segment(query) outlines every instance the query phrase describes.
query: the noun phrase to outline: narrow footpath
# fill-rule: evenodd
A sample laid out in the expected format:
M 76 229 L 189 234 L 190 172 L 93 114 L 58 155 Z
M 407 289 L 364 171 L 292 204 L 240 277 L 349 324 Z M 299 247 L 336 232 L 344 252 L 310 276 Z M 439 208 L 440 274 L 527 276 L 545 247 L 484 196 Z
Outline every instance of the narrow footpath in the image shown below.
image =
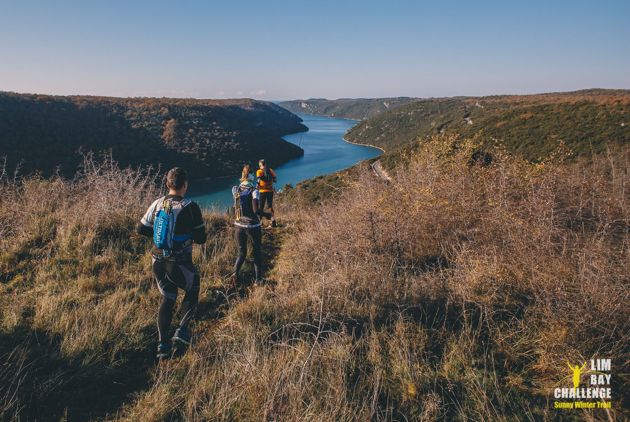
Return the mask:
M 371 164 L 372 169 L 376 176 L 388 183 L 392 181 L 392 179 L 388 173 L 383 167 L 380 160 L 377 160 Z

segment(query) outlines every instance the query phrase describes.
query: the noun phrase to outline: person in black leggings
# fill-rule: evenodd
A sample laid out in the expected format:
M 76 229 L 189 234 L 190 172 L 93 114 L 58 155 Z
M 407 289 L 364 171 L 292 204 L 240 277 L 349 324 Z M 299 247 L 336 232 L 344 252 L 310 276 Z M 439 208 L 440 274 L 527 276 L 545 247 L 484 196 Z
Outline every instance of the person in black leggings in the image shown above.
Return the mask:
M 152 267 L 157 286 L 162 296 L 162 300 L 159 310 L 157 320 L 159 339 L 157 358 L 168 358 L 171 354 L 171 346 L 169 342 L 169 333 L 179 288 L 186 292 L 180 308 L 181 318 L 172 340 L 177 343 L 190 344 L 191 340 L 191 334 L 188 328 L 188 324 L 196 312 L 200 287 L 200 279 L 199 274 L 192 260 L 193 243 L 202 244 L 206 242 L 206 232 L 200 208 L 197 204 L 184 197 L 188 186 L 186 174 L 183 169 L 177 167 L 167 172 L 166 181 L 169 193 L 153 202 L 136 228 L 137 232 L 148 237 L 154 237 L 154 224 L 159 211 L 167 208 L 173 215 L 174 226 L 173 237 L 173 248 L 166 251 L 158 248 L 154 245 L 152 252 Z
M 247 255 L 247 238 L 251 239 L 254 261 L 255 280 L 254 284 L 259 286 L 262 282 L 262 234 L 260 216 L 271 218 L 270 214 L 263 211 L 259 206 L 260 194 L 258 190 L 250 180 L 242 179 L 240 186 L 234 186 L 232 190 L 236 215 L 235 222 L 235 237 L 238 248 L 238 255 L 234 267 L 234 273 L 232 283 L 234 285 L 238 284 L 239 273 Z

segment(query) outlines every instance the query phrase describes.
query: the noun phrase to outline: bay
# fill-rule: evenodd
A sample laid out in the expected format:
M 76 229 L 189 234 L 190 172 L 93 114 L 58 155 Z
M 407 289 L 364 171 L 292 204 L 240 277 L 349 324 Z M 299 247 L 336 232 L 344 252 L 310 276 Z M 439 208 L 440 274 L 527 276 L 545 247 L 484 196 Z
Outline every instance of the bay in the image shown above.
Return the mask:
M 298 133 L 284 136 L 284 139 L 298 145 L 304 149 L 304 155 L 275 168 L 277 175 L 276 189 L 280 189 L 287 184 L 294 185 L 304 180 L 336 172 L 352 166 L 361 161 L 379 156 L 383 152 L 375 147 L 352 144 L 343 140 L 346 132 L 358 122 L 353 120 L 313 115 L 300 115 L 305 125 L 309 128 L 308 132 Z M 238 183 L 239 174 L 235 174 L 233 178 L 229 177 L 209 180 L 191 182 L 189 197 L 203 207 L 224 211 L 232 204 L 231 188 Z

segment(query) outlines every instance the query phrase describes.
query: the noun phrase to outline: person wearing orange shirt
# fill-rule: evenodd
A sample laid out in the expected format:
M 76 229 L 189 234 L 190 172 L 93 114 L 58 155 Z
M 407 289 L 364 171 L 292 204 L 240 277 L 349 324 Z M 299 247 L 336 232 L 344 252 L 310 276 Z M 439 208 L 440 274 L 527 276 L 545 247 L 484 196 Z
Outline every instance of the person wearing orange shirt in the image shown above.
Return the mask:
M 273 206 L 273 200 L 274 190 L 273 183 L 277 181 L 276 173 L 266 165 L 265 159 L 261 159 L 259 162 L 259 168 L 256 173 L 256 176 L 258 184 L 258 189 L 260 193 L 260 209 L 264 212 L 266 204 L 268 204 L 271 217 L 271 226 L 276 228 L 276 223 Z

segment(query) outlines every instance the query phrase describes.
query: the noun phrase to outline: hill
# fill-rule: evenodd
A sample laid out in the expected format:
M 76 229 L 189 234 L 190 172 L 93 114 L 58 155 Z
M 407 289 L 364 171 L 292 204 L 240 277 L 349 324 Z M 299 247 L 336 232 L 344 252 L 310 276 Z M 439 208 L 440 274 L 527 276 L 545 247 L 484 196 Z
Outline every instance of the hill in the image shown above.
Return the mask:
M 109 152 L 123 166 L 149 165 L 167 167 L 180 165 L 188 169 L 193 177 L 199 178 L 239 173 L 242 162 L 253 162 L 262 157 L 277 165 L 302 155 L 304 150 L 280 138 L 284 135 L 306 130 L 299 117 L 272 103 L 250 100 L 210 100 L 151 98 L 124 98 L 77 96 L 68 97 L 20 94 L 0 92 L 0 157 L 6 156 L 9 173 L 19 166 L 21 172 L 28 174 L 35 172 L 48 176 L 58 171 L 65 176 L 72 176 L 82 161 L 81 152 Z
M 294 100 L 290 101 L 280 102 L 279 105 L 294 113 L 312 114 L 360 120 L 374 116 L 385 111 L 393 109 L 417 100 L 413 98 L 403 97 L 392 97 L 390 98 L 381 98 L 367 99 L 363 98 L 353 99 L 338 99 L 334 100 L 322 99 Z
M 601 152 L 608 144 L 628 144 L 630 140 L 630 90 L 586 90 L 578 92 L 515 96 L 461 97 L 419 100 L 379 114 L 361 122 L 349 131 L 346 138 L 352 142 L 377 146 L 390 151 L 440 133 L 454 133 L 465 137 L 480 136 L 487 144 L 499 139 L 509 149 L 530 160 L 539 160 L 555 149 L 561 141 L 577 155 Z
M 92 163 L 74 179 L 0 178 L 0 188 L 11 200 L 0 203 L 0 420 L 280 420 L 284 421 L 425 420 L 623 420 L 627 418 L 628 376 L 627 346 L 630 335 L 628 297 L 630 224 L 628 152 L 566 162 L 559 160 L 536 165 L 501 149 L 488 151 L 495 157 L 490 166 L 470 165 L 470 154 L 479 148 L 477 141 L 442 135 L 430 138 L 401 165 L 392 169 L 393 181 L 384 184 L 366 171 L 338 191 L 338 201 L 306 206 L 281 204 L 280 228 L 263 232 L 268 283 L 264 288 L 231 290 L 224 285 L 237 251 L 229 219 L 219 214 L 205 214 L 209 244 L 194 251 L 203 281 L 193 346 L 186 355 L 157 365 L 152 358 L 156 340 L 155 318 L 160 298 L 151 276 L 150 242 L 133 235 L 133 227 L 157 192 L 152 173 L 120 169 L 113 163 Z M 612 409 L 554 410 L 554 388 L 573 386 L 567 364 L 600 357 L 613 359 Z

